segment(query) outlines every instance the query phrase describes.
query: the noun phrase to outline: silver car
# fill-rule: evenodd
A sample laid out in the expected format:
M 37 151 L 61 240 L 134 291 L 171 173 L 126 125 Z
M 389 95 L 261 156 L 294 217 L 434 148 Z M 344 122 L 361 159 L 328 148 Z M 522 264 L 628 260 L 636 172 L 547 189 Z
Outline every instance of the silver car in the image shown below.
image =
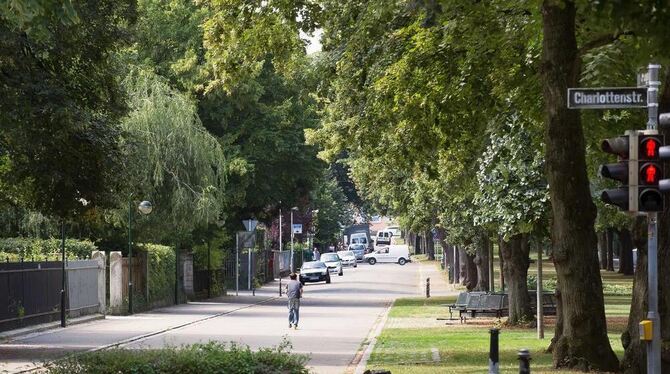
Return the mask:
M 349 246 L 349 251 L 352 251 L 355 255 L 357 261 L 362 261 L 364 260 L 364 256 L 366 252 L 366 246 L 362 244 L 353 244 Z
M 343 266 L 350 266 L 357 267 L 357 260 L 356 256 L 353 251 L 341 251 L 337 252 L 337 254 L 340 258 Z
M 329 273 L 336 273 L 340 276 L 343 276 L 342 264 L 341 260 L 337 254 L 338 253 L 325 253 L 320 256 L 320 261 L 325 263 L 328 269 Z

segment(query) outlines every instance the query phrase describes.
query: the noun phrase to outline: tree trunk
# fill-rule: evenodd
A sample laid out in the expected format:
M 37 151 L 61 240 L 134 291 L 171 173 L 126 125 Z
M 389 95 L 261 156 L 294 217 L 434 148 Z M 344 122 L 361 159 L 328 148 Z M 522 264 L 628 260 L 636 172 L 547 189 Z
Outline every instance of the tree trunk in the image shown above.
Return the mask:
M 633 232 L 634 243 L 638 249 L 638 258 L 634 281 L 633 297 L 627 332 L 623 334 L 622 339 L 624 343 L 625 351 L 622 367 L 626 373 L 646 373 L 646 362 L 645 347 L 643 343 L 639 341 L 637 328 L 640 321 L 646 316 L 648 287 L 647 280 L 647 258 L 646 254 L 647 240 L 645 235 L 647 227 L 646 219 L 640 217 Z M 670 272 L 666 271 L 670 268 L 670 232 L 667 228 L 670 221 L 670 204 L 666 202 L 664 212 L 659 214 L 658 229 L 658 290 L 659 312 L 662 342 L 661 365 L 661 373 L 670 373 Z M 662 86 L 663 91 L 660 96 L 659 113 L 670 112 L 670 74 L 666 74 Z M 668 139 L 670 138 L 670 129 L 660 129 L 661 133 Z M 670 169 L 665 162 L 664 167 L 664 175 L 670 175 Z
M 505 244 L 502 236 L 499 236 L 498 245 L 498 250 L 499 265 L 500 269 L 499 270 L 500 278 L 501 292 L 504 292 L 506 289 L 504 273 L 504 259 L 502 253 L 502 249 Z
M 466 287 L 467 291 L 472 291 L 476 287 L 477 283 L 477 268 L 474 262 L 474 254 L 468 254 L 464 248 L 459 248 L 460 253 L 461 265 L 461 284 Z
M 488 250 L 489 256 L 489 277 L 490 289 L 489 287 L 490 292 L 495 292 L 495 283 L 494 262 L 494 251 L 493 246 L 494 248 L 493 240 L 492 242 L 489 238 L 489 246 Z
M 527 278 L 529 263 L 529 258 L 530 248 L 527 234 L 519 234 L 511 238 L 509 242 L 503 242 L 502 247 L 502 256 L 504 259 L 504 268 L 505 278 L 508 286 L 509 300 L 509 317 L 507 321 L 508 324 L 515 325 L 525 321 L 531 321 L 533 317 L 527 285 Z
M 623 229 L 618 231 L 619 240 L 621 244 L 621 247 L 618 272 L 625 275 L 633 275 L 633 251 L 632 253 L 633 245 L 632 236 L 630 230 L 627 229 Z
M 647 248 L 646 221 L 645 217 L 637 217 L 634 228 L 633 239 L 637 247 L 637 269 L 636 267 L 633 289 L 633 293 L 627 329 L 622 335 L 621 340 L 625 351 L 621 366 L 622 370 L 627 374 L 639 374 L 646 373 L 646 343 L 639 340 L 639 322 L 645 318 L 648 305 L 647 300 Z
M 453 269 L 454 279 L 453 283 L 455 284 L 459 284 L 460 282 L 460 250 L 458 246 L 454 246 L 454 257 L 455 259 Z
M 477 284 L 475 288 L 476 291 L 489 291 L 489 252 L 490 240 L 486 234 L 482 234 L 480 239 L 477 244 L 476 253 L 474 259 L 474 263 L 476 266 L 478 278 Z
M 606 230 L 607 254 L 607 265 L 606 270 L 609 271 L 614 271 L 614 240 L 613 229 L 608 229 Z
M 453 254 L 450 245 L 446 241 L 446 234 L 444 229 L 440 227 L 436 227 L 438 239 L 443 249 L 443 257 L 444 271 L 446 271 L 448 276 L 449 282 L 452 282 L 453 277 L 450 271 L 450 265 L 453 261 Z
M 428 260 L 434 261 L 435 259 L 435 249 L 433 236 L 431 230 L 426 230 L 425 233 L 426 251 L 428 258 Z
M 607 265 L 607 250 L 606 237 L 606 233 L 607 232 L 603 231 L 597 234 L 598 242 L 598 249 L 600 264 L 600 268 L 602 269 L 606 269 Z
M 617 371 L 619 364 L 608 339 L 601 280 L 596 249 L 597 242 L 594 227 L 596 209 L 593 203 L 586 170 L 584 138 L 580 118 L 580 111 L 567 109 L 567 87 L 578 87 L 581 63 L 575 35 L 575 5 L 573 1 L 544 0 L 541 9 L 543 21 L 543 49 L 541 73 L 546 118 L 545 145 L 546 170 L 552 205 L 552 237 L 554 241 L 554 261 L 559 286 L 561 286 L 563 322 L 562 328 L 557 327 L 555 333 L 558 337 L 553 350 L 554 367 L 567 367 L 588 370 Z

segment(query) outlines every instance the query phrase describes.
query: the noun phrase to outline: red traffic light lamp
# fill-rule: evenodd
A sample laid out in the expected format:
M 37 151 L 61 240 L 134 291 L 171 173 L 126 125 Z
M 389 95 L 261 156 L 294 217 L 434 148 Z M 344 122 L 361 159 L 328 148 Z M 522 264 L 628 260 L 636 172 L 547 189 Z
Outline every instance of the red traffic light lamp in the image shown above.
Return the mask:
M 664 206 L 664 197 L 659 185 L 659 183 L 663 178 L 663 167 L 661 163 L 662 159 L 660 155 L 660 151 L 663 147 L 664 139 L 656 130 L 645 130 L 638 133 L 638 151 L 637 156 L 639 168 L 638 189 L 638 208 L 640 212 L 651 212 L 662 211 Z

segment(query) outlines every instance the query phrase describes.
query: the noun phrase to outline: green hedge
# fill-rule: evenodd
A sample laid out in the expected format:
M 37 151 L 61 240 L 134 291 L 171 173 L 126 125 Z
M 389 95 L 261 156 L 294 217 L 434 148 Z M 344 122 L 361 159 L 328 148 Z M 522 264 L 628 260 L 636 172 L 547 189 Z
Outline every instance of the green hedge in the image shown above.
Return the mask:
M 56 363 L 47 369 L 51 374 L 89 373 L 110 374 L 125 373 L 148 374 L 160 373 L 207 374 L 211 373 L 246 374 L 284 373 L 305 374 L 309 372 L 305 365 L 308 360 L 307 356 L 289 353 L 290 344 L 284 342 L 279 347 L 261 349 L 253 352 L 249 347 L 232 344 L 223 344 L 216 342 L 210 342 L 206 344 L 197 344 L 175 348 L 152 350 L 112 349 L 78 355 Z
M 175 251 L 173 247 L 154 244 L 143 244 L 138 246 L 138 249 L 147 253 L 148 267 L 148 277 L 147 275 L 149 294 L 149 304 L 161 303 L 162 301 L 169 302 L 174 300 L 175 263 Z
M 4 261 L 8 258 L 12 261 L 18 261 L 22 258 L 27 261 L 36 260 L 36 261 L 49 260 L 57 260 L 61 258 L 61 240 L 53 238 L 51 239 L 27 238 L 0 238 L 0 261 Z M 90 258 L 92 251 L 98 250 L 96 246 L 92 241 L 86 240 L 66 239 L 65 242 L 66 255 L 68 259 L 86 258 Z

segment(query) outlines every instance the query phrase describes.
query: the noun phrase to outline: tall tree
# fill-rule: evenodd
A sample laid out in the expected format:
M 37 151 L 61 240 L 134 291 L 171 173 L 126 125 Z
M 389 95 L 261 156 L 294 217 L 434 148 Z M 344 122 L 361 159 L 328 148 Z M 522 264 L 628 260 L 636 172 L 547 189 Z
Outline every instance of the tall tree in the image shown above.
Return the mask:
M 613 371 L 618 370 L 618 360 L 611 348 L 607 334 L 602 287 L 597 256 L 594 250 L 597 244 L 594 228 L 596 210 L 591 198 L 586 170 L 583 135 L 579 113 L 568 109 L 566 105 L 567 87 L 577 87 L 579 77 L 581 56 L 577 44 L 575 30 L 576 10 L 573 1 L 544 0 L 542 6 L 543 34 L 542 79 L 546 118 L 545 144 L 546 148 L 547 177 L 550 188 L 552 211 L 552 237 L 554 245 L 554 258 L 561 295 L 562 324 L 557 324 L 553 344 L 554 365 Z
M 125 110 L 123 95 L 118 83 L 119 68 L 110 56 L 127 40 L 125 26 L 134 20 L 134 4 L 105 1 L 95 3 L 80 1 L 49 2 L 43 1 L 16 1 L 3 4 L 0 8 L 0 94 L 4 98 L 0 103 L 0 123 L 3 130 L 0 134 L 0 164 L 12 171 L 1 173 L 4 194 L 9 193 L 11 200 L 46 214 L 69 216 L 87 209 L 112 206 L 116 192 L 124 182 L 117 177 L 121 167 L 121 154 L 118 143 L 120 134 L 118 123 Z
M 139 198 L 149 198 L 155 205 L 155 212 L 148 217 L 141 232 L 155 240 L 184 240 L 192 230 L 225 218 L 223 210 L 224 206 L 226 167 L 223 148 L 215 138 L 204 129 L 198 117 L 195 104 L 190 98 L 173 90 L 164 79 L 140 67 L 132 69 L 123 82 L 129 99 L 130 113 L 121 123 L 125 132 L 124 143 L 126 154 L 126 178 L 130 181 L 128 193 L 121 201 L 125 202 L 130 193 Z

